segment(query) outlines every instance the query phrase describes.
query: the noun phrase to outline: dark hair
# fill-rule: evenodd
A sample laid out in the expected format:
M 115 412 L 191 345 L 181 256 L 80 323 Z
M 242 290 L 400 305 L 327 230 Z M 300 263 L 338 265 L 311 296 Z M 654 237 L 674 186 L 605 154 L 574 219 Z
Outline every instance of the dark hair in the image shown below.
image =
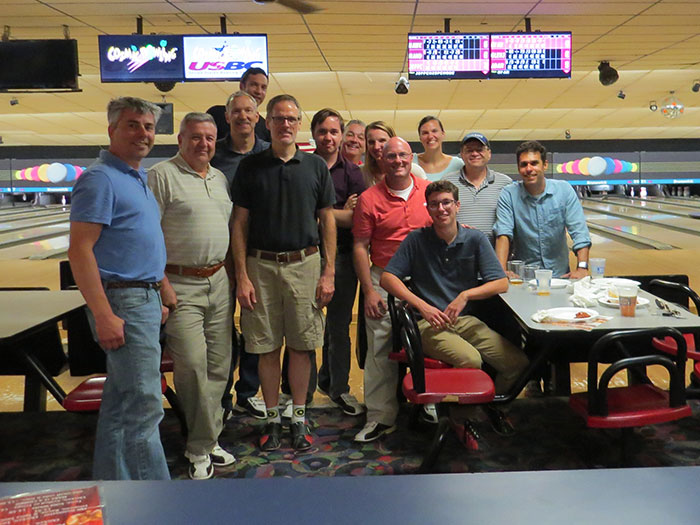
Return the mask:
M 294 96 L 287 94 L 280 94 L 270 99 L 266 107 L 266 119 L 271 115 L 272 110 L 277 103 L 282 102 L 290 102 L 294 104 L 298 108 L 299 112 L 299 117 L 301 117 L 301 108 L 297 100 Z
M 547 160 L 547 150 L 540 142 L 536 141 L 526 141 L 519 145 L 516 151 L 516 163 L 520 164 L 519 163 L 520 156 L 524 153 L 528 152 L 533 153 L 540 153 L 541 159 L 544 164 Z
M 438 122 L 440 128 L 444 133 L 444 128 L 442 122 L 437 117 L 430 115 L 423 117 L 420 121 L 418 125 L 418 133 L 420 137 L 420 130 L 423 125 L 429 122 L 434 120 Z
M 245 84 L 250 76 L 253 75 L 262 74 L 269 80 L 268 74 L 261 68 L 257 67 L 254 67 L 247 69 L 240 79 L 240 84 Z
M 443 193 L 447 192 L 452 194 L 455 201 L 459 201 L 459 190 L 457 186 L 451 182 L 447 180 L 441 180 L 430 183 L 425 190 L 425 198 L 427 203 L 430 196 L 435 193 Z
M 341 133 L 343 133 L 345 128 L 344 124 L 344 120 L 340 113 L 335 110 L 331 108 L 325 108 L 315 113 L 311 121 L 311 132 L 313 133 L 316 127 L 325 121 L 328 117 L 336 117 L 339 122 Z

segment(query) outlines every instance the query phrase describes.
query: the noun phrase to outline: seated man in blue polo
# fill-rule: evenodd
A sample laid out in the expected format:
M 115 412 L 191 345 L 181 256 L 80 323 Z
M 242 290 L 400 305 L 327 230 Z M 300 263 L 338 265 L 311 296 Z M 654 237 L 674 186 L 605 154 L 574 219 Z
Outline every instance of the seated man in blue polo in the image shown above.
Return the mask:
M 419 326 L 425 355 L 462 368 L 481 368 L 484 361 L 496 372 L 495 387 L 497 394 L 506 392 L 529 362 L 524 353 L 477 318 L 469 314 L 469 301 L 488 298 L 507 290 L 508 282 L 488 238 L 480 231 L 459 225 L 456 218 L 460 208 L 458 189 L 452 182 L 441 180 L 430 184 L 425 191 L 428 210 L 433 222 L 432 226 L 412 231 L 404 240 L 386 267 L 380 282 L 381 286 L 398 299 L 404 300 L 420 314 Z M 514 429 L 499 411 L 489 408 L 487 413 L 496 431 L 508 435 Z M 402 281 L 411 277 L 411 291 Z M 479 284 L 479 275 L 484 283 Z

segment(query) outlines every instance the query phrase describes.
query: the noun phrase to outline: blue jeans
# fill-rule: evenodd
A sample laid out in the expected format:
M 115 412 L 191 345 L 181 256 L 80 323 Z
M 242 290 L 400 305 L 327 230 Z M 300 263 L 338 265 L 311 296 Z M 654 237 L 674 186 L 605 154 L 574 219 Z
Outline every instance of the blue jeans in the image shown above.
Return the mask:
M 335 264 L 335 292 L 332 299 L 327 307 L 327 317 L 322 354 L 322 365 L 318 373 L 318 385 L 327 392 L 332 400 L 337 398 L 342 394 L 350 391 L 348 383 L 351 359 L 351 344 L 349 329 L 352 317 L 352 311 L 357 289 L 357 280 L 352 259 L 352 253 L 338 253 Z
M 159 340 L 161 313 L 160 295 L 156 290 L 140 288 L 119 288 L 104 291 L 115 315 L 124 320 L 125 345 L 115 350 L 106 351 L 107 375 L 98 419 L 93 469 L 93 479 L 116 480 L 169 480 L 170 476 L 159 433 L 159 424 L 164 415 L 162 398 L 160 365 L 161 351 Z M 94 333 L 94 319 L 90 313 L 90 321 Z

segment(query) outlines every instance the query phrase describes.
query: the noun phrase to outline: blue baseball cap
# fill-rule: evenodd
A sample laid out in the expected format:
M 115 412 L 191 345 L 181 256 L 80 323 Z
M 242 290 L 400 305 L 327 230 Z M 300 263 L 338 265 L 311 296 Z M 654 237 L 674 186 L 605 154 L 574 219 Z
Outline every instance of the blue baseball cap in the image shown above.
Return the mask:
M 477 132 L 473 132 L 466 135 L 462 140 L 461 144 L 464 145 L 468 141 L 473 139 L 478 141 L 488 148 L 490 149 L 490 145 L 488 139 L 482 134 Z

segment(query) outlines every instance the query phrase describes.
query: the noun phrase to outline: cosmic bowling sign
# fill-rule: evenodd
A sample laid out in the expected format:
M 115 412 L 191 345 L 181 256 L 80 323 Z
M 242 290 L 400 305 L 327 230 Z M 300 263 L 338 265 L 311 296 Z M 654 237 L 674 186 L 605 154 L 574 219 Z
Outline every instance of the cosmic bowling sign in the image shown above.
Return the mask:
M 248 68 L 259 67 L 268 72 L 267 36 L 263 34 L 247 35 L 209 35 L 190 36 L 174 35 L 99 35 L 101 82 L 165 82 L 239 80 Z

